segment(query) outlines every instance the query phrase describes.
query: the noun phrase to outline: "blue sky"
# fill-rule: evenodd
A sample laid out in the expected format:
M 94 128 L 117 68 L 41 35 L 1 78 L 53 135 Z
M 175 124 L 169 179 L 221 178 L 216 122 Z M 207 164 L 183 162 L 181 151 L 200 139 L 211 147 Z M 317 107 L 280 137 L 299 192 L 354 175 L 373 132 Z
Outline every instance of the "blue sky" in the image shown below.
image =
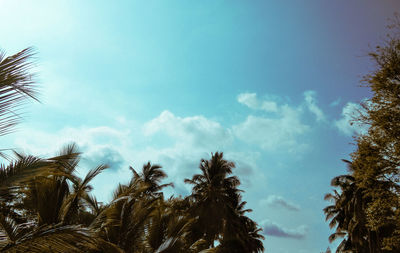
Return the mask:
M 345 172 L 345 166 L 341 161 L 353 150 L 352 135 L 361 130 L 349 125 L 348 120 L 357 103 L 369 95 L 367 89 L 358 87 L 360 79 L 373 68 L 366 54 L 385 37 L 388 20 L 400 6 L 400 2 L 393 0 L 322 1 L 318 0 L 300 1 L 218 1 L 38 1 L 0 0 L 0 47 L 10 54 L 32 45 L 37 49 L 39 79 L 41 87 L 41 104 L 29 104 L 24 122 L 16 133 L 3 137 L 2 147 L 12 147 L 25 152 L 40 155 L 54 154 L 63 144 L 75 141 L 85 153 L 81 166 L 82 172 L 100 163 L 110 163 L 111 169 L 98 177 L 94 183 L 99 200 L 106 200 L 117 182 L 125 182 L 130 175 L 129 164 L 138 169 L 148 160 L 162 165 L 177 187 L 168 193 L 188 194 L 190 189 L 182 180 L 196 173 L 200 159 L 209 157 L 211 152 L 221 151 L 238 165 L 234 172 L 241 178 L 248 207 L 254 210 L 251 215 L 263 228 L 266 235 L 265 246 L 267 252 L 320 252 L 327 248 L 330 231 L 321 210 L 328 204 L 322 196 L 330 190 L 330 178 Z

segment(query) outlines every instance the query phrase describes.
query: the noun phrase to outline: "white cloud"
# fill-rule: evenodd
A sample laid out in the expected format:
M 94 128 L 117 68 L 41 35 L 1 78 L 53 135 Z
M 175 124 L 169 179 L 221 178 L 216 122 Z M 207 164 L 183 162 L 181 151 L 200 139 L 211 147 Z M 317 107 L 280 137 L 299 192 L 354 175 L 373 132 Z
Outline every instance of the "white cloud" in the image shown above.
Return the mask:
M 120 180 L 126 181 L 130 178 L 131 173 L 128 169 L 129 161 L 132 157 L 130 149 L 131 145 L 130 140 L 131 136 L 131 132 L 127 130 L 122 130 L 106 126 L 92 127 L 82 127 L 77 128 L 67 127 L 56 132 L 46 132 L 35 129 L 26 129 L 20 133 L 14 141 L 17 151 L 19 151 L 34 155 L 38 155 L 42 157 L 50 157 L 56 154 L 58 150 L 65 145 L 73 142 L 77 144 L 82 154 L 81 161 L 77 171 L 78 175 L 84 176 L 88 170 L 101 164 L 107 164 L 111 167 L 93 180 L 92 185 L 94 185 L 94 192 L 100 201 L 106 201 Z
M 139 171 L 143 164 L 149 161 L 160 164 L 169 176 L 166 181 L 173 181 L 177 187 L 170 193 L 186 194 L 190 193 L 190 186 L 183 183 L 184 178 L 189 178 L 200 171 L 198 167 L 201 158 L 209 159 L 211 152 L 224 151 L 226 159 L 236 162 L 237 166 L 235 172 L 243 182 L 251 182 L 247 178 L 252 176 L 258 155 L 254 155 L 252 152 L 232 151 L 232 145 L 234 137 L 230 130 L 222 126 L 218 122 L 208 119 L 203 116 L 179 117 L 168 111 L 164 111 L 157 117 L 143 124 L 141 130 L 144 132 L 136 131 L 131 131 L 104 126 L 94 127 L 68 127 L 56 132 L 51 133 L 38 130 L 27 129 L 15 140 L 14 144 L 20 151 L 45 157 L 51 156 L 65 144 L 73 142 L 77 143 L 83 153 L 82 162 L 83 173 L 89 168 L 104 163 L 110 164 L 111 168 L 106 179 L 100 179 L 102 189 L 107 185 L 105 189 L 98 190 L 100 187 L 94 187 L 97 193 L 102 194 L 108 192 L 120 181 L 127 181 L 131 175 L 128 169 L 129 164 Z M 166 145 L 160 146 L 159 137 L 165 137 L 171 139 Z M 129 125 L 123 126 L 130 129 Z
M 260 155 L 254 151 L 245 151 L 234 145 L 236 138 L 258 146 L 265 150 L 279 150 L 287 152 L 296 152 L 307 146 L 299 139 L 311 128 L 302 121 L 304 106 L 277 105 L 275 102 L 269 105 L 263 101 L 258 100 L 255 93 L 239 94 L 238 100 L 250 107 L 272 113 L 267 116 L 260 116 L 248 115 L 245 120 L 231 127 L 224 127 L 218 122 L 199 115 L 184 117 L 178 116 L 169 111 L 164 111 L 153 119 L 138 126 L 137 123 L 130 123 L 121 117 L 119 128 L 113 128 L 108 126 L 67 128 L 51 133 L 35 130 L 26 130 L 25 134 L 15 140 L 15 145 L 29 153 L 34 154 L 51 155 L 63 145 L 72 142 L 76 142 L 83 152 L 82 163 L 86 169 L 102 163 L 107 163 L 112 167 L 110 171 L 114 173 L 107 178 L 102 184 L 110 185 L 108 181 L 116 182 L 130 178 L 128 164 L 139 170 L 143 164 L 148 161 L 160 164 L 165 170 L 169 177 L 166 181 L 173 181 L 177 187 L 170 193 L 188 194 L 191 187 L 183 183 L 184 179 L 199 173 L 198 166 L 201 158 L 209 159 L 211 152 L 224 151 L 226 158 L 235 162 L 238 166 L 234 171 L 245 185 L 250 186 L 257 169 L 257 161 Z M 139 131 L 132 131 L 130 124 L 134 124 Z M 288 202 L 286 208 L 291 208 Z
M 23 152 L 37 155 L 46 156 L 54 155 L 54 152 L 63 146 L 70 143 L 76 143 L 83 153 L 82 158 L 82 162 L 91 167 L 104 163 L 109 165 L 111 169 L 119 169 L 122 167 L 124 159 L 121 152 L 127 141 L 127 136 L 129 135 L 129 131 L 119 131 L 119 130 L 104 126 L 90 128 L 88 127 L 73 128 L 69 127 L 61 130 L 55 133 L 47 133 L 37 130 L 27 130 L 22 132 L 26 136 L 17 137 L 15 140 L 15 145 Z
M 179 117 L 168 111 L 164 111 L 159 116 L 144 124 L 143 131 L 148 138 L 157 134 L 162 134 L 170 138 L 174 142 L 167 147 L 163 148 L 147 147 L 141 154 L 162 165 L 169 176 L 174 182 L 176 186 L 175 192 L 182 194 L 189 194 L 190 186 L 183 183 L 184 178 L 190 178 L 195 174 L 200 173 L 198 167 L 201 158 L 209 159 L 211 152 L 224 151 L 225 158 L 235 162 L 238 167 L 234 169 L 235 174 L 239 174 L 242 182 L 249 184 L 248 177 L 252 176 L 255 166 L 255 160 L 258 156 L 248 152 L 232 152 L 232 145 L 234 137 L 231 130 L 223 127 L 220 123 L 206 118 L 203 116 Z
M 242 93 L 238 95 L 238 102 L 245 105 L 250 108 L 256 110 L 260 110 L 271 113 L 263 116 L 248 115 L 245 121 L 233 126 L 232 128 L 233 132 L 237 138 L 248 143 L 260 146 L 262 149 L 270 151 L 275 150 L 286 150 L 290 152 L 297 152 L 309 148 L 307 144 L 301 141 L 301 136 L 307 133 L 310 128 L 309 124 L 305 123 L 304 113 L 306 109 L 312 113 L 316 118 L 317 123 L 326 121 L 326 117 L 323 111 L 318 107 L 316 97 L 316 92 L 311 90 L 304 92 L 304 102 L 296 106 L 285 104 L 279 105 L 274 101 L 280 101 L 281 99 L 277 98 L 273 101 L 269 99 L 264 100 L 258 99 L 256 93 Z
M 307 108 L 308 108 L 310 112 L 314 114 L 316 117 L 317 121 L 323 121 L 325 120 L 325 116 L 323 112 L 317 105 L 316 98 L 316 92 L 314 91 L 306 91 L 305 93 L 304 91 L 304 96 Z
M 262 205 L 266 205 L 271 207 L 275 207 L 282 208 L 292 211 L 298 211 L 300 210 L 300 206 L 297 205 L 287 200 L 286 200 L 281 196 L 274 195 L 270 195 L 265 199 L 260 201 L 260 202 Z
M 339 98 L 330 103 L 330 106 L 333 107 L 338 106 L 340 104 L 341 100 L 340 96 Z
M 250 115 L 244 122 L 232 127 L 233 131 L 236 137 L 246 142 L 255 144 L 266 150 L 273 150 L 283 148 L 287 148 L 291 151 L 298 148 L 302 145 L 297 142 L 297 137 L 305 133 L 310 127 L 301 122 L 300 118 L 301 114 L 300 110 L 291 107 L 287 105 L 285 105 L 280 108 L 279 114 L 275 117 L 261 117 Z
M 342 117 L 338 120 L 334 121 L 334 123 L 337 129 L 342 133 L 348 136 L 350 136 L 356 134 L 364 134 L 368 131 L 367 127 L 354 122 L 352 121 L 355 117 L 359 116 L 360 112 L 363 112 L 363 109 L 359 104 L 348 102 L 343 108 L 341 113 Z
M 218 122 L 210 120 L 202 116 L 196 116 L 181 118 L 168 111 L 163 111 L 158 117 L 146 123 L 143 129 L 145 135 L 150 136 L 160 132 L 172 137 L 178 143 L 185 146 L 189 145 L 195 147 L 220 149 L 233 141 L 233 137 L 229 130 L 221 126 Z
M 282 226 L 269 220 L 265 220 L 261 222 L 261 226 L 265 235 L 270 236 L 288 238 L 298 239 L 302 239 L 306 237 L 308 229 L 308 227 L 304 225 L 302 225 L 298 227 L 293 229 L 289 229 Z
M 91 167 L 93 167 L 99 164 L 99 163 L 106 164 L 108 165 L 110 169 L 115 170 L 122 169 L 125 164 L 125 160 L 120 152 L 119 153 L 115 146 L 105 145 L 103 146 L 97 146 L 97 148 L 90 148 L 85 152 L 83 154 L 83 162 L 87 164 Z
M 275 112 L 278 110 L 278 106 L 276 102 L 272 101 L 262 101 L 258 100 L 256 93 L 242 93 L 238 95 L 237 99 L 239 103 L 243 104 L 252 109 L 259 110 L 263 110 L 269 112 Z

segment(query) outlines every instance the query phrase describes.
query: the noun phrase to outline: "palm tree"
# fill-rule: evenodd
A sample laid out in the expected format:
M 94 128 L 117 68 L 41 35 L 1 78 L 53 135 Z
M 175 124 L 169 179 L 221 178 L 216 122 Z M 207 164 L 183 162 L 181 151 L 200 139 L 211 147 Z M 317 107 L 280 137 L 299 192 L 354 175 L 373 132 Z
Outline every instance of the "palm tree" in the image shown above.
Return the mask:
M 89 248 L 95 249 L 94 240 L 86 229 L 76 226 L 59 226 L 55 227 L 41 226 L 37 227 L 26 210 L 21 209 L 22 205 L 21 198 L 21 190 L 26 190 L 26 184 L 31 184 L 33 178 L 44 178 L 52 174 L 64 175 L 64 171 L 58 170 L 59 165 L 68 163 L 76 154 L 69 154 L 48 159 L 42 159 L 32 156 L 25 156 L 15 152 L 16 160 L 7 165 L 0 164 L 0 245 L 1 252 L 64 252 L 68 251 L 79 252 L 88 252 Z M 16 125 L 21 120 L 20 113 L 21 106 L 27 102 L 29 98 L 37 100 L 37 93 L 33 75 L 30 71 L 34 65 L 32 59 L 35 54 L 33 48 L 28 48 L 6 58 L 4 52 L 0 52 L 0 135 L 4 135 L 13 131 Z M 8 158 L 2 151 L 0 156 Z M 83 245 L 92 246 L 88 248 Z
M 133 252 L 144 252 L 146 246 L 143 242 L 146 240 L 145 231 L 147 222 L 156 208 L 156 202 L 161 198 L 149 196 L 145 194 L 149 189 L 149 185 L 145 184 L 134 174 L 128 185 L 119 184 L 114 193 L 112 201 L 107 205 L 103 209 L 95 219 L 90 226 L 90 228 L 96 231 L 99 236 L 108 242 L 119 247 L 128 253 Z
M 218 247 L 220 248 L 218 252 L 241 252 L 256 253 L 264 251 L 262 240 L 265 239 L 263 235 L 261 235 L 262 229 L 258 227 L 257 223 L 252 220 L 245 215 L 248 212 L 252 212 L 252 209 L 245 209 L 246 202 L 241 200 L 240 194 L 237 198 L 239 200 L 237 205 L 232 209 L 231 208 L 228 220 L 226 220 L 225 225 L 223 236 L 221 243 Z
M 326 216 L 326 220 L 330 220 L 329 224 L 330 228 L 336 228 L 336 231 L 330 235 L 329 240 L 331 242 L 339 238 L 345 238 L 340 245 L 337 252 L 343 252 L 347 250 L 353 250 L 356 252 L 368 252 L 372 249 L 377 247 L 371 247 L 371 243 L 373 243 L 373 232 L 367 228 L 366 213 L 365 215 L 366 206 L 368 201 L 364 195 L 362 189 L 358 187 L 353 176 L 349 175 L 343 175 L 332 178 L 331 185 L 340 189 L 340 193 L 335 189 L 332 195 L 331 193 L 325 195 L 325 200 L 329 200 L 334 203 L 323 209 Z M 351 162 L 345 160 L 350 165 L 351 167 Z
M 169 186 L 173 186 L 173 183 L 164 184 L 160 184 L 162 180 L 167 177 L 166 173 L 162 170 L 160 165 L 154 164 L 156 165 L 152 165 L 149 161 L 147 164 L 143 165 L 142 170 L 140 173 L 136 172 L 131 166 L 130 169 L 134 174 L 134 178 L 143 183 L 147 185 L 148 188 L 147 193 L 150 194 L 155 194 L 164 188 Z
M 4 52 L 0 50 L 0 135 L 5 135 L 15 130 L 15 126 L 21 121 L 21 107 L 30 99 L 37 100 L 37 88 L 34 79 L 34 74 L 30 73 L 34 65 L 33 59 L 35 54 L 33 48 L 27 48 L 15 54 L 7 57 Z M 0 173 L 0 188 L 4 189 L 13 184 L 17 184 L 33 176 L 46 170 L 45 166 L 37 166 L 44 161 L 39 161 L 32 157 L 26 157 L 21 160 L 17 153 L 18 163 L 7 168 L 1 164 Z M 4 158 L 10 158 L 3 151 L 7 149 L 1 149 L 0 156 Z M 25 163 L 30 166 L 22 166 Z
M 103 164 L 88 172 L 86 177 L 82 181 L 75 173 L 76 169 L 79 163 L 80 155 L 75 144 L 72 144 L 65 147 L 60 153 L 58 157 L 65 158 L 53 164 L 54 169 L 59 172 L 46 176 L 36 177 L 27 184 L 22 191 L 23 208 L 32 214 L 37 216 L 38 225 L 51 224 L 57 224 L 61 222 L 65 224 L 74 224 L 78 218 L 78 213 L 86 213 L 86 207 L 91 205 L 87 201 L 89 192 L 92 188 L 89 184 L 92 179 L 108 167 Z
M 223 231 L 224 219 L 226 219 L 228 213 L 228 209 L 235 205 L 237 201 L 237 194 L 239 191 L 236 187 L 241 183 L 236 176 L 229 176 L 232 172 L 232 168 L 236 167 L 233 163 L 223 159 L 223 153 L 216 152 L 212 156 L 210 160 L 206 160 L 202 159 L 199 167 L 202 173 L 194 175 L 191 179 L 185 179 L 185 182 L 193 185 L 192 194 L 188 197 L 193 200 L 193 205 L 190 213 L 197 219 L 196 223 L 198 232 L 198 237 L 200 238 L 204 237 L 209 247 L 213 247 L 215 239 L 216 241 Z
M 87 211 L 86 209 L 91 188 L 88 182 L 107 167 L 101 165 L 90 171 L 83 181 L 73 174 L 79 161 L 79 153 L 74 145 L 69 145 L 61 151 L 60 155 L 49 159 L 41 159 L 29 156 L 19 155 L 19 160 L 10 164 L 3 172 L 12 171 L 24 166 L 35 166 L 45 168 L 47 173 L 38 174 L 24 181 L 24 186 L 12 186 L 7 188 L 7 202 L 0 202 L 0 231 L 3 235 L 0 240 L 2 252 L 63 252 L 67 251 L 76 252 L 90 252 L 95 249 L 110 248 L 109 252 L 115 252 L 116 248 L 95 236 L 93 232 L 81 225 Z
M 86 213 L 86 210 L 81 208 L 88 204 L 87 203 L 88 198 L 87 196 L 92 189 L 92 185 L 89 185 L 90 181 L 92 180 L 104 170 L 109 167 L 105 165 L 100 165 L 89 171 L 83 180 L 78 179 L 73 182 L 74 183 L 73 187 L 73 191 L 68 197 L 63 204 L 61 216 L 61 221 L 66 224 L 70 224 L 73 218 L 77 217 L 78 212 L 82 212 Z M 90 205 L 93 203 L 89 203 Z
M 149 247 L 149 252 L 165 253 L 180 252 L 187 251 L 193 244 L 188 236 L 193 220 L 185 214 L 181 213 L 175 209 L 176 200 L 172 198 L 166 201 L 159 199 L 156 203 L 156 207 L 151 216 L 146 226 L 148 228 L 145 230 L 146 236 L 146 243 Z

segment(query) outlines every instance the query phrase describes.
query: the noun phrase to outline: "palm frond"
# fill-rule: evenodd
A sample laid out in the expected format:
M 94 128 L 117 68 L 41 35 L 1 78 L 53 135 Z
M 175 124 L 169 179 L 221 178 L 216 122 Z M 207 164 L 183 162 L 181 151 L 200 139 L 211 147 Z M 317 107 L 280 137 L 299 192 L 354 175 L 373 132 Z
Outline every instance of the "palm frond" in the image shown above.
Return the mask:
M 2 214 L 0 214 L 0 225 L 1 229 L 5 235 L 5 238 L 6 236 L 8 242 L 15 242 L 17 239 L 18 228 L 16 223 L 11 219 L 8 217 L 6 217 Z
M 184 239 L 184 233 L 186 232 L 187 228 L 191 226 L 193 222 L 193 219 L 189 219 L 185 217 L 178 217 L 177 219 L 173 220 L 173 223 L 170 223 L 169 226 L 168 236 L 162 244 L 156 249 L 155 253 L 168 253 L 177 252 L 177 250 L 175 247 L 178 240 L 180 240 Z
M 329 237 L 329 242 L 331 243 L 336 240 L 336 239 L 345 237 L 348 234 L 345 232 L 336 232 L 332 234 Z
M 63 205 L 61 213 L 60 212 L 61 217 L 60 217 L 63 222 L 67 222 L 71 220 L 74 216 L 74 215 L 78 213 L 79 205 L 81 201 L 84 197 L 92 188 L 88 185 L 90 181 L 109 166 L 104 165 L 100 165 L 93 169 L 88 172 L 83 181 L 79 180 L 75 180 L 75 189 L 73 193 L 66 199 Z
M 32 177 L 37 176 L 43 173 L 47 173 L 50 168 L 51 162 L 32 156 L 24 156 L 20 154 L 16 153 L 18 160 L 12 162 L 8 165 L 0 165 L 0 189 L 4 189 L 12 186 L 15 187 L 20 184 L 29 181 Z
M 26 234 L 14 243 L 8 245 L 2 249 L 2 252 L 16 253 L 17 252 L 30 252 L 35 253 L 50 252 L 54 253 L 71 252 L 87 252 L 98 248 L 95 238 L 91 231 L 78 225 L 72 226 L 43 226 L 38 228 L 38 229 Z
M 33 48 L 27 48 L 9 57 L 5 57 L 4 52 L 0 52 L 0 135 L 4 135 L 13 131 L 16 124 L 20 122 L 21 118 L 20 114 L 21 106 L 27 102 L 27 98 L 31 98 L 37 101 L 37 88 L 34 84 L 34 75 L 29 72 L 34 66 L 33 56 L 36 54 Z
M 84 194 L 83 198 L 85 201 L 85 202 L 93 214 L 97 216 L 100 212 L 102 208 L 102 202 L 98 202 L 96 197 L 94 195 L 87 193 L 88 194 Z

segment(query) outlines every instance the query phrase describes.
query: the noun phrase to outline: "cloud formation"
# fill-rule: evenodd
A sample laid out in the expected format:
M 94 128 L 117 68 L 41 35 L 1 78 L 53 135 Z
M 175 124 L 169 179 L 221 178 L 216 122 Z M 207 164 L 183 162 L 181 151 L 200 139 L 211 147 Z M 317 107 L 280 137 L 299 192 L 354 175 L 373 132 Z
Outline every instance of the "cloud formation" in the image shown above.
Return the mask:
M 334 122 L 335 127 L 342 133 L 345 135 L 350 136 L 356 134 L 356 135 L 361 134 L 363 134 L 367 132 L 367 127 L 365 126 L 360 125 L 352 121 L 359 115 L 360 115 L 360 112 L 363 112 L 363 108 L 358 104 L 350 102 L 348 102 L 343 108 L 341 113 L 342 117 Z
M 304 91 L 304 96 L 307 108 L 308 108 L 308 110 L 316 116 L 316 120 L 319 121 L 323 121 L 325 120 L 325 116 L 323 112 L 317 105 L 316 96 L 316 92 L 314 91 L 306 91 L 305 93 Z
M 255 167 L 257 156 L 250 151 L 233 151 L 231 145 L 234 140 L 234 136 L 229 128 L 224 127 L 219 123 L 202 116 L 180 117 L 168 111 L 164 111 L 156 117 L 140 126 L 142 131 L 130 131 L 107 126 L 91 127 L 68 127 L 52 133 L 31 129 L 26 130 L 26 136 L 15 139 L 15 145 L 27 153 L 45 156 L 51 156 L 65 144 L 75 142 L 82 152 L 82 172 L 100 164 L 108 164 L 111 168 L 107 171 L 116 172 L 112 175 L 108 173 L 108 180 L 117 181 L 126 180 L 131 176 L 128 165 L 140 170 L 142 165 L 148 161 L 160 164 L 168 175 L 167 182 L 173 181 L 176 185 L 174 192 L 183 195 L 190 193 L 190 186 L 184 184 L 183 179 L 192 177 L 195 173 L 200 173 L 198 166 L 201 158 L 208 159 L 211 152 L 224 151 L 226 159 L 234 161 L 237 165 L 235 173 L 240 174 L 242 182 L 249 182 Z M 161 144 L 160 139 L 168 140 Z M 106 179 L 103 184 L 107 184 Z
M 235 174 L 240 176 L 241 181 L 247 186 L 264 179 L 263 173 L 258 173 L 257 179 L 253 178 L 258 169 L 257 164 L 261 154 L 259 148 L 270 151 L 289 152 L 301 151 L 308 145 L 301 140 L 311 127 L 304 122 L 304 101 L 296 106 L 281 104 L 268 100 L 258 99 L 256 93 L 243 93 L 238 96 L 238 101 L 252 109 L 259 111 L 262 115 L 246 115 L 244 119 L 236 124 L 226 127 L 222 126 L 220 122 L 198 115 L 182 117 L 166 110 L 150 120 L 140 124 L 123 120 L 118 127 L 103 126 L 93 127 L 68 127 L 52 133 L 29 129 L 27 135 L 16 140 L 16 146 L 24 149 L 27 153 L 45 155 L 51 155 L 63 145 L 72 142 L 76 142 L 83 153 L 82 168 L 91 168 L 102 163 L 109 164 L 111 168 L 107 180 L 115 181 L 124 180 L 131 176 L 128 164 L 139 170 L 146 161 L 161 164 L 168 175 L 167 182 L 173 181 L 176 187 L 174 191 L 184 195 L 190 193 L 191 187 L 183 183 L 184 179 L 199 173 L 198 166 L 201 158 L 208 159 L 211 152 L 224 151 L 225 157 L 236 163 Z M 269 199 L 273 203 L 292 210 L 296 209 L 296 205 L 277 198 L 275 200 Z M 242 144 L 239 139 L 249 145 L 249 149 L 240 148 L 235 144 Z M 313 105 L 313 100 L 309 99 L 308 104 Z M 315 93 L 309 93 L 309 97 L 314 97 Z
M 341 98 L 340 97 L 338 98 L 329 104 L 332 108 L 333 107 L 338 106 L 341 102 Z
M 190 186 L 183 183 L 184 179 L 192 177 L 196 173 L 200 173 L 197 169 L 201 158 L 209 158 L 211 152 L 226 150 L 229 145 L 233 142 L 234 137 L 229 129 L 224 128 L 218 122 L 208 119 L 203 116 L 180 117 L 175 115 L 169 111 L 163 111 L 159 116 L 147 122 L 143 126 L 143 132 L 146 137 L 150 137 L 155 136 L 163 138 L 169 138 L 170 142 L 168 146 L 164 147 L 158 148 L 151 144 L 144 149 L 141 154 L 162 165 L 170 178 L 173 178 L 174 183 L 179 194 L 187 195 L 190 191 Z
M 263 110 L 267 112 L 274 112 L 278 111 L 278 106 L 276 102 L 272 101 L 268 101 L 264 100 L 265 101 L 260 101 L 257 97 L 256 93 L 242 93 L 238 95 L 237 99 L 239 103 L 243 104 L 252 109 L 259 110 Z
M 108 165 L 110 170 L 118 170 L 122 168 L 125 162 L 124 158 L 123 157 L 120 152 L 116 150 L 113 146 L 105 145 L 103 146 L 98 146 L 96 149 L 92 148 L 88 149 L 87 152 L 84 152 L 82 162 L 86 164 L 91 168 L 96 166 L 100 163 Z
M 194 145 L 197 147 L 221 147 L 233 142 L 233 137 L 228 129 L 223 128 L 218 122 L 210 120 L 202 116 L 196 116 L 181 118 L 168 111 L 163 111 L 159 116 L 146 123 L 143 128 L 145 135 L 150 136 L 159 133 L 163 133 L 171 137 L 177 142 L 183 145 Z
M 26 136 L 16 137 L 15 142 L 16 146 L 25 152 L 43 156 L 53 155 L 54 151 L 59 149 L 64 145 L 72 142 L 76 143 L 82 152 L 85 159 L 92 160 L 97 160 L 101 163 L 101 157 L 115 165 L 118 160 L 123 161 L 122 156 L 120 153 L 121 148 L 126 145 L 127 137 L 129 135 L 129 131 L 123 131 L 105 126 L 99 126 L 97 127 L 81 127 L 75 128 L 71 127 L 67 127 L 56 132 L 51 133 L 33 129 L 29 129 L 24 132 Z
M 265 235 L 270 236 L 286 238 L 300 239 L 304 239 L 306 237 L 308 229 L 306 225 L 302 225 L 294 229 L 290 229 L 283 227 L 280 225 L 269 220 L 265 220 L 261 222 L 261 226 Z
M 290 152 L 302 146 L 297 140 L 297 137 L 305 133 L 310 127 L 302 122 L 300 116 L 300 112 L 297 108 L 293 108 L 287 105 L 281 106 L 277 116 L 272 117 L 264 117 L 249 115 L 245 121 L 232 127 L 234 133 L 237 138 L 243 141 L 257 145 L 266 150 L 273 150 L 283 148 L 288 148 Z
M 326 118 L 325 114 L 317 104 L 316 95 L 315 91 L 310 90 L 304 92 L 304 101 L 298 105 L 278 104 L 277 101 L 283 101 L 279 97 L 274 99 L 259 99 L 256 93 L 242 93 L 238 95 L 237 100 L 240 103 L 254 110 L 268 112 L 268 114 L 261 115 L 248 115 L 245 121 L 235 125 L 232 128 L 234 135 L 239 139 L 250 144 L 255 144 L 267 151 L 278 150 L 286 150 L 292 152 L 304 151 L 308 146 L 306 143 L 302 142 L 300 137 L 308 132 L 311 128 L 310 124 L 305 116 L 305 112 L 308 111 L 315 116 L 317 122 L 325 122 Z
M 267 199 L 261 200 L 261 204 L 266 205 L 272 207 L 283 208 L 292 211 L 298 211 L 300 210 L 300 206 L 297 205 L 287 200 L 286 200 L 281 196 L 273 195 L 271 195 L 266 198 Z
M 148 137 L 156 136 L 161 138 L 168 137 L 172 142 L 169 146 L 162 148 L 156 148 L 152 146 L 147 147 L 140 153 L 144 156 L 163 165 L 170 178 L 173 178 L 178 194 L 188 194 L 190 191 L 190 186 L 182 182 L 186 178 L 190 178 L 196 173 L 201 173 L 198 168 L 201 158 L 210 159 L 211 152 L 224 151 L 224 157 L 236 163 L 234 171 L 235 175 L 240 175 L 240 179 L 244 184 L 249 185 L 252 180 L 248 180 L 253 174 L 256 167 L 256 161 L 259 154 L 249 151 L 235 151 L 232 144 L 234 143 L 235 137 L 231 129 L 223 127 L 220 123 L 202 116 L 179 117 L 168 111 L 164 111 L 157 117 L 144 124 L 143 129 L 143 133 Z

